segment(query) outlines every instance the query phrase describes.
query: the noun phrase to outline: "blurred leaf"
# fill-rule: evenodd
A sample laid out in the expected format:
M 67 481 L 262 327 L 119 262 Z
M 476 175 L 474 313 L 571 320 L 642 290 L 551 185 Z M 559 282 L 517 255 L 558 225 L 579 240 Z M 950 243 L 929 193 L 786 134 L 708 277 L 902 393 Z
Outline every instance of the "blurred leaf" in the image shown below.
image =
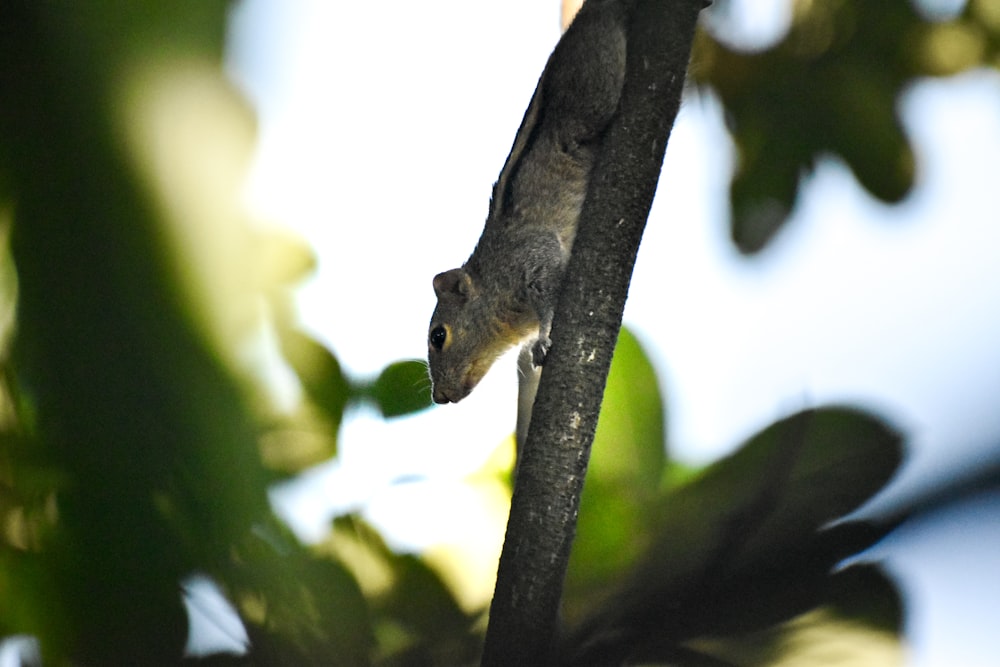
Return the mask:
M 670 659 L 672 664 L 682 667 L 709 664 L 738 664 L 747 667 L 811 666 L 820 667 L 856 667 L 902 665 L 906 663 L 904 648 L 900 635 L 902 630 L 901 599 L 893 584 L 873 566 L 852 566 L 830 576 L 816 608 L 783 622 L 757 631 L 729 636 L 701 639 L 688 643 L 689 650 L 681 652 L 669 647 L 660 647 L 664 652 L 660 653 L 655 648 L 642 657 L 647 660 Z
M 903 618 L 903 601 L 893 582 L 874 565 L 865 564 L 850 566 L 833 574 L 828 595 L 826 599 L 834 614 L 845 619 L 852 619 L 873 629 L 878 629 L 897 634 L 902 630 Z
M 733 455 L 711 466 L 689 483 L 668 493 L 662 502 L 655 540 L 619 591 L 582 623 L 567 644 L 567 660 L 586 662 L 594 659 L 618 661 L 639 646 L 681 645 L 699 637 L 716 637 L 759 630 L 806 612 L 822 603 L 834 565 L 871 544 L 892 527 L 855 524 L 826 525 L 864 502 L 891 478 L 901 458 L 900 436 L 879 421 L 860 412 L 839 408 L 804 411 L 770 426 Z
M 564 589 L 564 614 L 568 620 L 575 618 L 594 602 L 594 596 L 599 594 L 647 548 L 653 520 L 666 458 L 664 404 L 655 371 L 640 344 L 631 332 L 623 327 L 618 339 L 610 370 L 580 508 L 577 531 Z
M 276 473 L 274 481 L 286 479 L 324 461 L 328 461 L 336 455 L 337 433 L 311 403 L 302 407 L 289 418 L 280 420 L 262 433 L 260 440 L 260 449 L 262 458 L 269 471 Z
M 260 258 L 262 278 L 262 283 L 275 289 L 292 286 L 302 281 L 315 271 L 317 261 L 314 250 L 305 243 L 303 239 L 283 227 L 254 228 L 254 243 L 257 247 L 255 254 Z M 284 298 L 283 292 L 279 297 Z
M 375 662 L 380 665 L 467 664 L 474 660 L 480 648 L 481 637 L 474 629 L 474 617 L 465 614 L 444 582 L 423 560 L 415 556 L 395 554 L 386 546 L 379 534 L 357 516 L 337 517 L 331 538 L 321 549 L 329 550 L 351 568 L 372 603 L 373 620 L 379 644 Z
M 974 66 L 996 64 L 1000 55 L 1000 25 L 993 12 L 982 9 L 990 2 L 969 2 L 961 16 L 944 24 L 922 20 L 913 2 L 841 2 L 795 3 L 793 23 L 784 40 L 767 50 L 753 53 L 738 52 L 702 32 L 696 46 L 692 76 L 718 94 L 739 155 L 731 189 L 733 239 L 740 250 L 750 253 L 760 250 L 780 228 L 796 204 L 801 178 L 811 172 L 820 158 L 830 153 L 845 160 L 863 186 L 882 202 L 898 202 L 913 188 L 916 158 L 895 110 L 900 92 L 918 77 L 955 73 Z
M 438 575 L 420 559 L 411 555 L 399 555 L 394 558 L 394 574 L 396 581 L 381 605 L 381 610 L 402 625 L 425 645 L 428 650 L 445 656 L 450 654 L 468 652 L 468 631 L 472 625 L 472 619 L 464 614 L 451 594 Z M 452 664 L 452 660 L 440 660 L 437 664 Z
M 383 416 L 389 418 L 401 416 L 424 410 L 432 405 L 430 385 L 426 363 L 418 360 L 407 360 L 393 363 L 386 367 L 375 381 L 360 390 L 374 401 Z
M 0 636 L 7 637 L 18 634 L 46 637 L 57 637 L 66 635 L 65 618 L 61 614 L 53 613 L 52 602 L 58 599 L 58 592 L 52 585 L 43 559 L 34 553 L 18 551 L 5 545 L 0 547 Z
M 599 481 L 630 488 L 633 494 L 653 494 L 658 491 L 666 458 L 664 399 L 660 391 L 659 380 L 652 364 L 639 341 L 627 328 L 623 327 L 618 338 L 605 390 L 605 402 L 598 423 L 591 460 Z M 594 478 L 588 477 L 588 483 Z
M 256 664 L 314 664 L 351 666 L 368 664 L 373 638 L 368 605 L 352 573 L 335 559 L 304 550 L 286 528 L 272 520 L 255 526 L 253 533 L 233 547 L 233 558 L 221 573 L 220 581 L 239 610 L 251 639 L 251 651 Z
M 698 481 L 667 498 L 665 504 L 670 513 L 678 504 L 691 503 L 711 512 L 713 503 L 719 511 L 717 517 L 724 522 L 735 520 L 741 523 L 735 544 L 740 544 L 739 565 L 753 567 L 788 549 L 795 550 L 803 540 L 828 522 L 850 512 L 882 488 L 895 472 L 902 457 L 901 437 L 884 423 L 862 412 L 844 408 L 823 408 L 804 411 L 771 425 L 732 456 L 709 468 Z M 729 507 L 719 507 L 719 502 L 728 502 Z
M 339 429 L 350 394 L 350 387 L 335 356 L 326 347 L 300 331 L 289 328 L 279 327 L 279 336 L 282 354 L 298 377 L 306 393 L 315 405 L 322 410 L 330 421 L 334 434 Z
M 347 665 L 367 655 L 366 615 L 359 612 L 357 587 L 342 566 L 305 557 L 293 542 L 281 556 L 253 548 L 253 531 L 270 521 L 266 482 L 257 447 L 258 421 L 223 358 L 230 353 L 207 343 L 170 251 L 171 181 L 148 178 L 136 154 L 123 106 L 149 92 L 143 74 L 198 71 L 221 96 L 236 96 L 223 80 L 219 63 L 228 3 L 214 0 L 186 0 L 175 3 L 34 3 L 17 1 L 0 4 L 0 86 L 6 98 L 0 109 L 4 182 L 15 202 L 12 251 L 17 267 L 18 311 L 15 369 L 25 397 L 15 404 L 31 414 L 20 422 L 34 441 L 30 459 L 11 451 L 19 474 L 32 464 L 44 470 L 12 479 L 22 497 L 40 481 L 42 497 L 55 499 L 37 538 L 29 529 L 5 536 L 36 551 L 0 558 L 0 582 L 17 580 L 10 592 L 17 611 L 4 611 L 3 626 L 37 632 L 46 664 L 170 664 L 180 659 L 186 627 L 179 582 L 193 570 L 210 571 L 226 589 L 244 591 L 262 610 L 263 633 L 279 627 L 288 645 L 301 646 L 320 664 L 343 654 Z M 234 170 L 227 168 L 184 201 L 206 226 L 233 212 Z M 165 130 L 146 139 L 168 143 L 177 138 Z M 245 565 L 262 567 L 239 586 Z M 197 164 L 213 163 L 190 142 Z M 252 603 L 240 606 L 252 631 Z M 176 88 L 155 89 L 170 98 Z
M 342 420 L 344 410 L 351 401 L 370 400 L 377 406 L 384 417 L 388 418 L 406 415 L 425 409 L 431 405 L 430 385 L 425 361 L 405 360 L 389 364 L 373 382 L 352 384 L 344 375 L 336 358 L 326 347 L 295 328 L 279 326 L 279 335 L 283 355 L 297 375 L 311 401 L 326 414 L 332 425 L 332 430 L 335 434 Z

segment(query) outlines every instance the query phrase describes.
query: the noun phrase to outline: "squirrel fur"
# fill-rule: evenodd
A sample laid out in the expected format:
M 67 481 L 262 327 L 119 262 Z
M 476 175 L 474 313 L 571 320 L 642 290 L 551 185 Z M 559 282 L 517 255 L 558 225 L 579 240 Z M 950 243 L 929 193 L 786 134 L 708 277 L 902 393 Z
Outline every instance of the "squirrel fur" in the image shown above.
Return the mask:
M 540 78 L 509 155 L 494 188 L 485 228 L 472 254 L 462 267 L 439 273 L 432 281 L 438 301 L 429 325 L 428 356 L 433 398 L 436 403 L 458 402 L 472 391 L 497 358 L 516 345 L 529 346 L 533 364 L 540 367 L 550 346 L 549 334 L 563 273 L 571 251 L 590 176 L 605 130 L 616 112 L 625 75 L 626 27 L 631 2 L 627 0 L 587 0 L 553 51 Z

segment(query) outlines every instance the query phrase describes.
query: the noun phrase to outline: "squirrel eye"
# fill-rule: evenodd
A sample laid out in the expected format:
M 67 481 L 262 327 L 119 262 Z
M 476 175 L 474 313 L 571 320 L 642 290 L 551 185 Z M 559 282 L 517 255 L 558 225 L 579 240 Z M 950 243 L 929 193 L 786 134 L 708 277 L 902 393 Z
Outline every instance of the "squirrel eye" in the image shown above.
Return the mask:
M 436 326 L 430 333 L 429 339 L 430 343 L 436 350 L 440 351 L 445 343 L 447 337 L 447 333 L 444 327 L 440 326 Z

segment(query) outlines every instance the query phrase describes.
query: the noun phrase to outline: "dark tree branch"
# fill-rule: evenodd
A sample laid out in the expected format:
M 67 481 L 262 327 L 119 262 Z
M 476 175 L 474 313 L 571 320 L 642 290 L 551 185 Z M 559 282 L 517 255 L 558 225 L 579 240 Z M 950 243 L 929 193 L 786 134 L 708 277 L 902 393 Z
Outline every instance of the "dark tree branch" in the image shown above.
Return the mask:
M 608 373 L 637 252 L 656 187 L 669 134 L 678 110 L 698 14 L 704 3 L 700 0 L 637 0 L 628 32 L 627 70 L 619 113 L 609 128 L 588 189 L 571 258 L 565 275 L 551 335 L 553 344 L 546 359 L 514 493 L 483 656 L 482 665 L 537 665 L 550 663 L 562 588 L 575 531 L 580 497 Z

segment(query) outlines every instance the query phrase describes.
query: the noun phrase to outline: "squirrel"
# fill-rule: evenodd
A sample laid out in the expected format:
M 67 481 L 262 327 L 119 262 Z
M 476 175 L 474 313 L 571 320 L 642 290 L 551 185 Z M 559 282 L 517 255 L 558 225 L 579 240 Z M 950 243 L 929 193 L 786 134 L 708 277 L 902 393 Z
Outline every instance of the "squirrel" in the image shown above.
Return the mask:
M 435 403 L 459 402 L 472 391 L 499 356 L 520 343 L 536 368 L 542 365 L 551 344 L 549 335 L 564 268 L 571 252 L 581 209 L 603 134 L 617 110 L 625 75 L 626 31 L 631 0 L 587 0 L 548 58 L 502 171 L 493 187 L 487 220 L 477 246 L 463 266 L 437 274 L 432 281 L 438 301 L 430 321 L 428 337 L 428 364 Z

